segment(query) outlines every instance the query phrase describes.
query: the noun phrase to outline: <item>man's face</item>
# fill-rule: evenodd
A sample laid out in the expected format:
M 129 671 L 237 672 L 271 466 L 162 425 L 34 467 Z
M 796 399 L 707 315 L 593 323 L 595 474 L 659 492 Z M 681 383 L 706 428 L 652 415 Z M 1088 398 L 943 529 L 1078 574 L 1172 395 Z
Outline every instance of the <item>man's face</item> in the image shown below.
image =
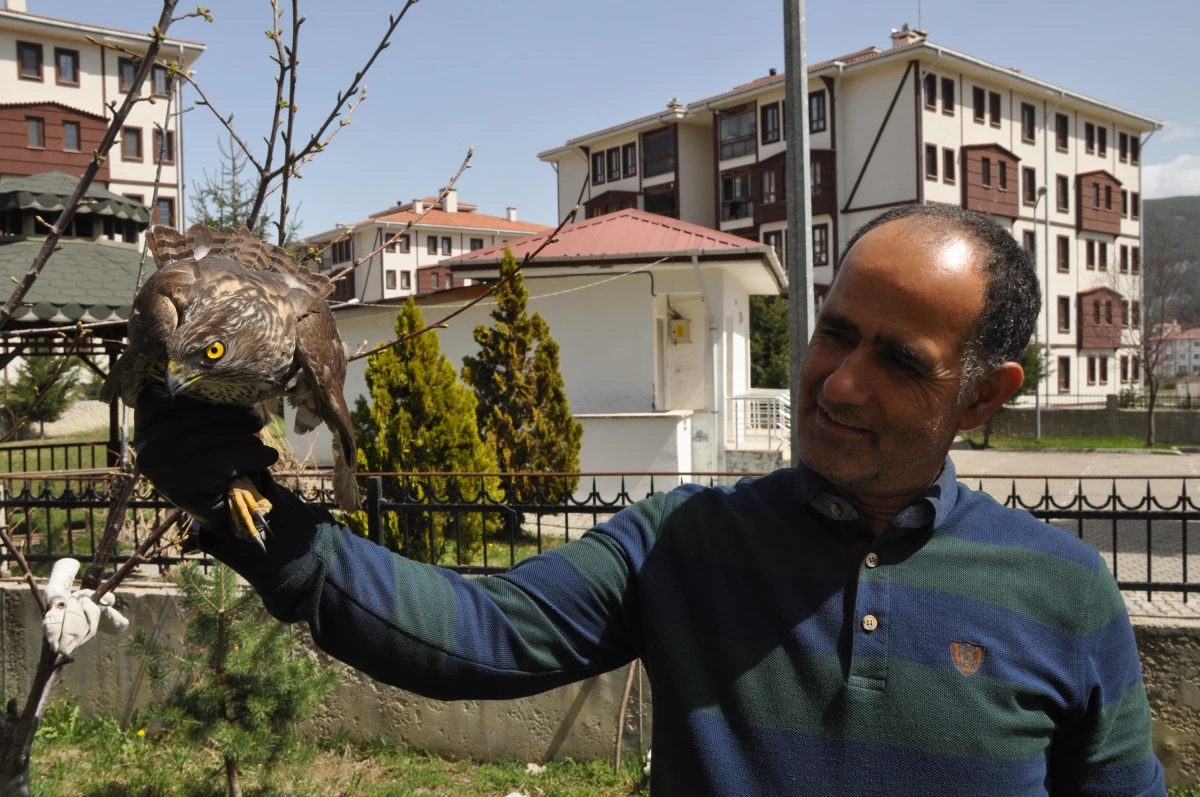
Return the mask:
M 838 486 L 863 496 L 902 496 L 924 488 L 937 474 L 957 430 L 959 416 L 960 350 L 984 304 L 984 278 L 976 263 L 975 245 L 963 236 L 932 232 L 923 222 L 901 219 L 884 224 L 861 237 L 848 254 L 821 311 L 800 373 L 800 456 L 808 466 Z

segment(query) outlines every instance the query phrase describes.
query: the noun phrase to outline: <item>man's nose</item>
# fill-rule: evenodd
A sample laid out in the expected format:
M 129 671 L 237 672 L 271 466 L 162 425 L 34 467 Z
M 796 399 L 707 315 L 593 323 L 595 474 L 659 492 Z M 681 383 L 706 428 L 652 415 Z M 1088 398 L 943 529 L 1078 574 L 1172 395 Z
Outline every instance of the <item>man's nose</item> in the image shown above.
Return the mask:
M 828 403 L 857 406 L 865 405 L 869 397 L 870 374 L 873 367 L 869 353 L 860 346 L 849 352 L 841 361 L 836 370 L 825 379 L 823 386 L 823 395 Z

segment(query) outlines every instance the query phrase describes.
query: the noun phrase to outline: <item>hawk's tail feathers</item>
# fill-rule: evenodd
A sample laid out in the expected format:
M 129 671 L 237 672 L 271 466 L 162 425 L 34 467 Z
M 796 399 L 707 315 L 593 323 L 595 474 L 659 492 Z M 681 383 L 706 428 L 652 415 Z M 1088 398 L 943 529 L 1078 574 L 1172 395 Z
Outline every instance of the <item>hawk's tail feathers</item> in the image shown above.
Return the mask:
M 335 437 L 333 448 L 334 470 L 334 479 L 333 484 L 335 500 L 340 510 L 348 512 L 355 511 L 361 508 L 361 502 L 355 476 L 355 470 L 346 457 L 339 442 Z

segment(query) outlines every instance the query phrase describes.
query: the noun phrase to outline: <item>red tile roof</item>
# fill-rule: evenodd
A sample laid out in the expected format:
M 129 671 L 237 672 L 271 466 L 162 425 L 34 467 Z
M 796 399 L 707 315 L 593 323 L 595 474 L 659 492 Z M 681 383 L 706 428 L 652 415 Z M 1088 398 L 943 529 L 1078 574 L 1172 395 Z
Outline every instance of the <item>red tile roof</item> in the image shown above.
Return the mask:
M 554 228 L 545 225 L 520 221 L 513 222 L 505 218 L 472 212 L 447 213 L 441 210 L 434 209 L 429 211 L 416 226 L 421 227 L 447 227 L 505 231 L 524 234 L 548 231 Z M 375 222 L 406 223 L 415 219 L 420 215 L 409 211 L 404 211 L 373 217 L 347 226 L 356 227 Z
M 844 63 L 851 63 L 875 56 L 890 51 L 886 51 L 874 46 L 870 46 L 861 50 L 845 55 L 808 65 L 809 72 L 837 62 Z M 785 72 L 780 72 L 774 75 L 770 75 L 739 85 L 728 91 L 688 104 L 694 105 L 753 88 L 773 83 L 782 83 L 785 78 Z
M 412 201 L 399 203 L 382 211 L 370 215 L 370 218 L 376 218 L 412 209 Z M 426 208 L 433 206 L 442 206 L 438 196 L 427 196 L 420 200 Z M 458 212 L 474 212 L 479 207 L 474 204 L 458 201 Z
M 1171 333 L 1165 336 L 1165 340 L 1169 341 L 1182 340 L 1193 340 L 1200 339 L 1200 329 L 1189 329 Z
M 598 256 L 642 255 L 697 250 L 741 249 L 747 247 L 764 247 L 762 243 L 698 225 L 647 212 L 629 209 L 566 225 L 557 236 L 558 240 L 543 249 L 538 259 Z M 452 266 L 471 266 L 476 261 L 498 260 L 503 255 L 504 243 L 461 255 L 446 262 Z M 508 242 L 518 260 L 539 247 L 550 233 L 545 233 Z
M 137 32 L 100 25 L 88 22 L 84 22 L 35 14 L 24 11 L 17 11 L 10 9 L 0 9 L 0 12 L 5 12 L 13 15 L 13 18 L 26 17 L 37 20 L 62 23 L 122 34 L 132 37 L 149 40 L 149 35 L 145 32 Z M 194 45 L 203 48 L 207 48 L 204 43 L 172 36 L 168 36 L 163 42 L 170 44 L 179 43 Z

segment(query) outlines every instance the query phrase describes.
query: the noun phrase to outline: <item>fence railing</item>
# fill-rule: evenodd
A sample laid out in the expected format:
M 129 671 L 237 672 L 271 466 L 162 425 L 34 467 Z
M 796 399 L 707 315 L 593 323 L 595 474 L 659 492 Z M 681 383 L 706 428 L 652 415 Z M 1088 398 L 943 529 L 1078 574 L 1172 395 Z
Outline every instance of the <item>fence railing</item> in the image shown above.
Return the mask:
M 100 441 L 91 441 L 44 443 L 17 442 L 0 445 L 0 468 L 5 473 L 11 473 L 35 471 L 40 472 L 60 470 L 86 470 L 106 468 L 108 441 Z
M 727 428 L 726 437 L 736 445 L 760 443 L 776 449 L 791 441 L 791 400 L 787 392 L 740 395 L 728 398 Z
M 465 574 L 502 573 L 529 556 L 563 545 L 637 500 L 686 482 L 729 485 L 749 474 L 592 473 L 585 474 L 363 474 L 364 510 L 345 521 L 361 534 L 415 559 L 449 567 Z M 1200 477 L 1099 477 L 961 476 L 961 482 L 1069 531 L 1099 551 L 1123 590 L 1183 594 L 1200 593 L 1200 545 L 1191 540 L 1200 524 Z M 76 478 L 40 481 L 12 476 L 0 478 L 0 514 L 30 561 L 41 565 L 67 555 L 89 562 L 108 509 L 108 476 L 86 475 Z M 132 502 L 115 561 L 121 562 L 170 505 L 142 482 Z M 278 475 L 281 482 L 312 502 L 332 507 L 331 479 L 327 472 Z M 148 566 L 168 566 L 200 555 L 183 555 L 173 546 L 178 536 L 169 534 L 167 543 L 150 557 Z
M 1014 400 L 1010 406 L 1026 409 L 1035 408 L 1039 399 L 1043 409 L 1106 409 L 1110 394 L 1115 401 L 1117 409 L 1148 409 L 1149 397 L 1144 393 L 1125 392 L 1115 388 L 1107 392 L 1075 393 L 1059 393 L 1043 394 L 1037 399 L 1031 394 L 1023 395 Z M 1156 410 L 1200 410 L 1200 394 L 1179 394 L 1172 388 L 1163 388 L 1157 395 L 1155 404 Z

